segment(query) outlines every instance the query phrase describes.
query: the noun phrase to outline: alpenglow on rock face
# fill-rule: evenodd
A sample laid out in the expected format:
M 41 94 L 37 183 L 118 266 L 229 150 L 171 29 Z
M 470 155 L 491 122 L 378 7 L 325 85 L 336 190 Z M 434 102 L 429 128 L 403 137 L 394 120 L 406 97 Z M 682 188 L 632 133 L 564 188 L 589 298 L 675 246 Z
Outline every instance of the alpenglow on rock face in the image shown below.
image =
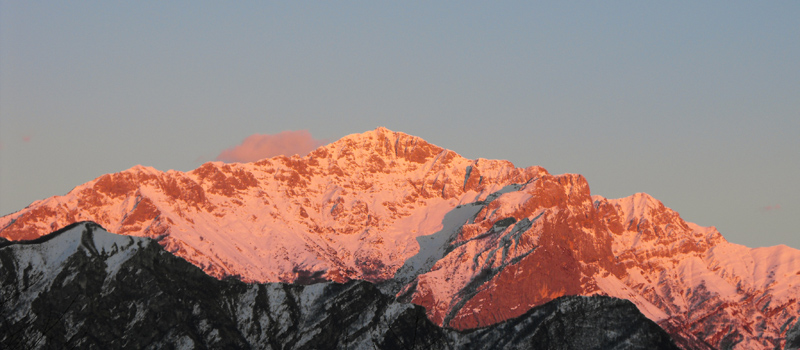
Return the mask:
M 213 348 L 304 349 L 506 349 L 529 348 L 565 349 L 677 349 L 663 330 L 642 315 L 631 302 L 605 297 L 565 297 L 533 309 L 523 316 L 487 328 L 466 332 L 440 328 L 426 319 L 423 307 L 399 303 L 368 282 L 354 281 L 343 284 L 328 282 L 305 286 L 280 283 L 246 284 L 234 279 L 218 280 L 205 274 L 198 268 L 170 254 L 151 239 L 110 234 L 93 223 L 78 223 L 34 242 L 7 244 L 0 248 L 0 286 L 4 303 L 0 305 L 0 349 L 47 349 L 52 348 L 113 349 Z
M 413 136 L 380 128 L 366 133 L 351 135 L 301 157 L 277 157 L 246 164 L 208 163 L 188 173 L 140 167 L 100 177 L 66 194 L 39 201 L 14 214 L 0 218 L 0 236 L 14 240 L 35 238 L 76 221 L 91 220 L 116 233 L 154 238 L 169 251 L 219 278 L 234 276 L 246 282 L 276 282 L 299 283 L 363 280 L 381 284 L 381 289 L 425 308 L 427 317 L 436 324 L 463 330 L 492 325 L 524 314 L 534 307 L 566 295 L 606 295 L 631 300 L 645 316 L 663 326 L 684 348 L 722 348 L 753 349 L 782 347 L 799 313 L 800 251 L 784 246 L 753 249 L 729 243 L 714 229 L 685 222 L 678 214 L 645 193 L 614 200 L 591 194 L 586 178 L 575 174 L 551 175 L 541 167 L 515 168 L 510 162 L 484 159 L 470 160 Z

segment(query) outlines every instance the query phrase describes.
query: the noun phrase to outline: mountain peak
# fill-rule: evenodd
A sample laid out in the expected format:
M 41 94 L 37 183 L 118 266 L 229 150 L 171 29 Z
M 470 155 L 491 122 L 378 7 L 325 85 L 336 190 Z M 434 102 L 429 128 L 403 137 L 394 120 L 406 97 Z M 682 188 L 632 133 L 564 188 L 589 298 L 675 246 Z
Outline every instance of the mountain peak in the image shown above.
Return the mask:
M 349 134 L 332 143 L 334 144 L 339 143 L 346 143 L 350 142 L 359 144 L 379 142 L 384 139 L 405 139 L 409 138 L 418 141 L 424 141 L 422 138 L 401 132 L 393 131 L 385 127 L 381 126 L 375 129 L 360 133 Z
M 421 164 L 426 162 L 447 149 L 431 144 L 419 137 L 393 131 L 383 127 L 378 127 L 377 129 L 362 133 L 348 135 L 311 153 L 312 156 L 321 156 L 330 155 L 335 158 L 366 159 L 380 157 L 386 160 L 404 160 L 414 163 Z
M 662 211 L 666 208 L 661 201 L 656 199 L 647 193 L 639 192 L 627 197 L 615 200 L 615 201 L 628 215 L 627 222 L 635 218 L 640 218 L 649 216 L 653 212 L 657 212 Z
M 155 174 L 160 173 L 160 171 L 152 167 L 139 164 L 138 164 L 126 170 L 132 172 Z
M 0 219 L 0 235 L 14 240 L 35 238 L 76 221 L 92 220 L 116 233 L 157 238 L 161 246 L 217 277 L 235 276 L 245 281 L 310 283 L 327 280 L 341 282 L 355 279 L 402 284 L 396 289 L 413 302 L 426 307 L 431 321 L 462 329 L 483 326 L 521 315 L 532 307 L 566 294 L 603 294 L 630 299 L 650 318 L 688 328 L 676 331 L 687 336 L 696 334 L 718 346 L 729 331 L 748 342 L 766 338 L 752 331 L 768 329 L 771 344 L 780 344 L 782 323 L 797 315 L 796 295 L 800 295 L 800 265 L 789 264 L 789 260 L 800 262 L 798 252 L 786 250 L 774 263 L 758 265 L 748 260 L 736 265 L 725 256 L 752 256 L 755 263 L 770 251 L 731 246 L 716 230 L 687 223 L 675 212 L 645 192 L 614 200 L 592 196 L 586 179 L 576 174 L 552 175 L 540 167 L 517 168 L 507 161 L 466 158 L 414 136 L 380 127 L 364 133 L 348 135 L 303 157 L 278 156 L 251 163 L 207 163 L 190 172 L 162 171 L 142 166 L 103 176 L 77 187 L 65 196 L 54 196 Z M 703 320 L 731 324 L 736 328 L 707 329 Z M 746 323 L 760 318 L 759 324 Z

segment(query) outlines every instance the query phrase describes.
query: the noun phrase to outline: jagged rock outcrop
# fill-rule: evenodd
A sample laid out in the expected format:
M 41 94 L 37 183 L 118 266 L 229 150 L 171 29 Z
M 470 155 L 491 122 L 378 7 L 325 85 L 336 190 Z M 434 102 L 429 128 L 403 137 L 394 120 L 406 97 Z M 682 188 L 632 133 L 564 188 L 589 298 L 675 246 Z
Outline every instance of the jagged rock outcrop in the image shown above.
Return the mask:
M 351 135 L 302 157 L 277 157 L 246 164 L 208 163 L 190 172 L 164 171 L 138 166 L 120 173 L 104 175 L 66 194 L 39 201 L 14 214 L 0 218 L 0 235 L 13 240 L 34 238 L 75 221 L 91 220 L 122 234 L 155 238 L 163 247 L 218 278 L 234 277 L 247 282 L 281 282 L 305 284 L 326 281 L 364 280 L 380 284 L 381 289 L 426 308 L 426 314 L 434 323 L 462 330 L 488 326 L 523 315 L 532 308 L 566 295 L 606 295 L 630 300 L 647 316 L 672 334 L 684 348 L 772 349 L 784 346 L 789 328 L 800 313 L 800 251 L 784 246 L 753 249 L 729 243 L 712 227 L 701 227 L 684 221 L 677 213 L 643 192 L 618 200 L 592 195 L 585 177 L 574 174 L 552 175 L 541 167 L 515 168 L 510 162 L 484 159 L 470 160 L 413 136 L 380 128 L 366 133 Z
M 0 298 L 0 345 L 5 349 L 81 348 L 88 349 L 232 348 L 285 349 L 507 349 L 530 348 L 567 349 L 676 349 L 666 333 L 642 315 L 631 302 L 605 297 L 574 297 L 562 298 L 533 309 L 521 317 L 491 327 L 465 332 L 438 327 L 427 319 L 422 307 L 397 302 L 369 282 L 353 281 L 343 284 L 328 282 L 305 286 L 280 283 L 246 284 L 235 279 L 216 280 L 196 267 L 168 253 L 150 239 L 110 234 L 94 223 L 78 223 L 33 242 L 6 243 L 0 250 Z

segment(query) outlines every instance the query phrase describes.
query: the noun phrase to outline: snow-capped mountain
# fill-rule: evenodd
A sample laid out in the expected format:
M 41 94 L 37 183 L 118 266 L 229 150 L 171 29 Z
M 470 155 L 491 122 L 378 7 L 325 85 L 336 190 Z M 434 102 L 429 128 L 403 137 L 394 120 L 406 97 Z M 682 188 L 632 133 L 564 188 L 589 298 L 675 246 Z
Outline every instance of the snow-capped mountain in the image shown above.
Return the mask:
M 278 157 L 245 164 L 207 163 L 191 172 L 162 171 L 140 166 L 94 179 L 65 195 L 38 201 L 19 212 L 0 218 L 0 235 L 12 240 L 31 239 L 77 221 L 93 221 L 116 233 L 157 238 L 166 249 L 219 278 L 233 276 L 248 282 L 372 281 L 403 299 L 425 307 L 429 319 L 438 324 L 462 330 L 495 324 L 524 314 L 533 307 L 565 295 L 607 295 L 631 300 L 643 314 L 666 329 L 686 348 L 773 348 L 782 346 L 800 311 L 800 251 L 784 246 L 753 249 L 729 243 L 715 229 L 684 222 L 679 215 L 645 193 L 615 200 L 591 195 L 586 178 L 575 174 L 551 175 L 542 167 L 516 168 L 510 162 L 484 159 L 470 160 L 413 136 L 380 128 L 366 133 L 351 135 L 301 157 Z
M 0 349 L 194 349 L 201 348 L 224 349 L 519 349 L 528 348 L 571 349 L 677 349 L 667 333 L 642 315 L 630 301 L 605 297 L 563 297 L 532 309 L 520 317 L 485 328 L 464 332 L 438 327 L 428 320 L 422 307 L 396 301 L 368 282 L 354 280 L 344 284 L 329 282 L 305 286 L 280 283 L 246 284 L 234 279 L 216 280 L 187 262 L 168 253 L 151 239 L 112 234 L 93 223 L 77 223 L 32 242 L 4 243 L 0 247 Z

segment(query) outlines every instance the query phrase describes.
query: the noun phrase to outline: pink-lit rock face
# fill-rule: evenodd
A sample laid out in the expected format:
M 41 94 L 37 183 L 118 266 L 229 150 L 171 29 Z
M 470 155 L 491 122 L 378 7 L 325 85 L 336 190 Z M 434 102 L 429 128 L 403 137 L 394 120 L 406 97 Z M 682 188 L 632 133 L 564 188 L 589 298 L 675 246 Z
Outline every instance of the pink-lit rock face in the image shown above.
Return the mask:
M 119 173 L 104 175 L 65 194 L 34 203 L 25 209 L 0 219 L 0 235 L 13 240 L 30 239 L 77 221 L 94 221 L 115 232 L 139 236 L 160 237 L 174 252 L 218 277 L 235 275 L 249 281 L 276 281 L 293 282 L 298 276 L 310 273 L 322 274 L 334 280 L 363 279 L 377 281 L 390 278 L 406 259 L 418 250 L 416 238 L 439 226 L 445 214 L 460 204 L 472 202 L 512 183 L 521 183 L 547 172 L 538 166 L 519 170 L 506 161 L 470 160 L 418 138 L 380 128 L 371 132 L 349 136 L 314 151 L 304 157 L 276 157 L 243 164 L 207 163 L 190 172 L 163 172 L 140 165 Z
M 140 166 L 98 178 L 66 194 L 38 201 L 19 212 L 0 218 L 0 236 L 15 240 L 35 238 L 76 221 L 95 221 L 112 232 L 157 238 L 164 247 L 217 277 L 236 276 L 245 281 L 306 283 L 325 279 L 341 282 L 357 278 L 374 282 L 395 280 L 400 297 L 425 307 L 431 321 L 463 330 L 493 324 L 525 313 L 529 309 L 563 295 L 603 294 L 632 300 L 646 316 L 658 322 L 687 346 L 735 344 L 737 348 L 771 348 L 780 344 L 798 313 L 800 289 L 800 251 L 783 246 L 753 249 L 728 243 L 716 230 L 684 222 L 679 215 L 645 193 L 615 200 L 592 195 L 585 177 L 576 174 L 550 175 L 542 167 L 516 168 L 510 162 L 484 159 L 470 160 L 413 136 L 380 128 L 366 133 L 351 135 L 298 158 L 281 156 L 242 164 L 207 163 L 190 172 L 162 171 Z

